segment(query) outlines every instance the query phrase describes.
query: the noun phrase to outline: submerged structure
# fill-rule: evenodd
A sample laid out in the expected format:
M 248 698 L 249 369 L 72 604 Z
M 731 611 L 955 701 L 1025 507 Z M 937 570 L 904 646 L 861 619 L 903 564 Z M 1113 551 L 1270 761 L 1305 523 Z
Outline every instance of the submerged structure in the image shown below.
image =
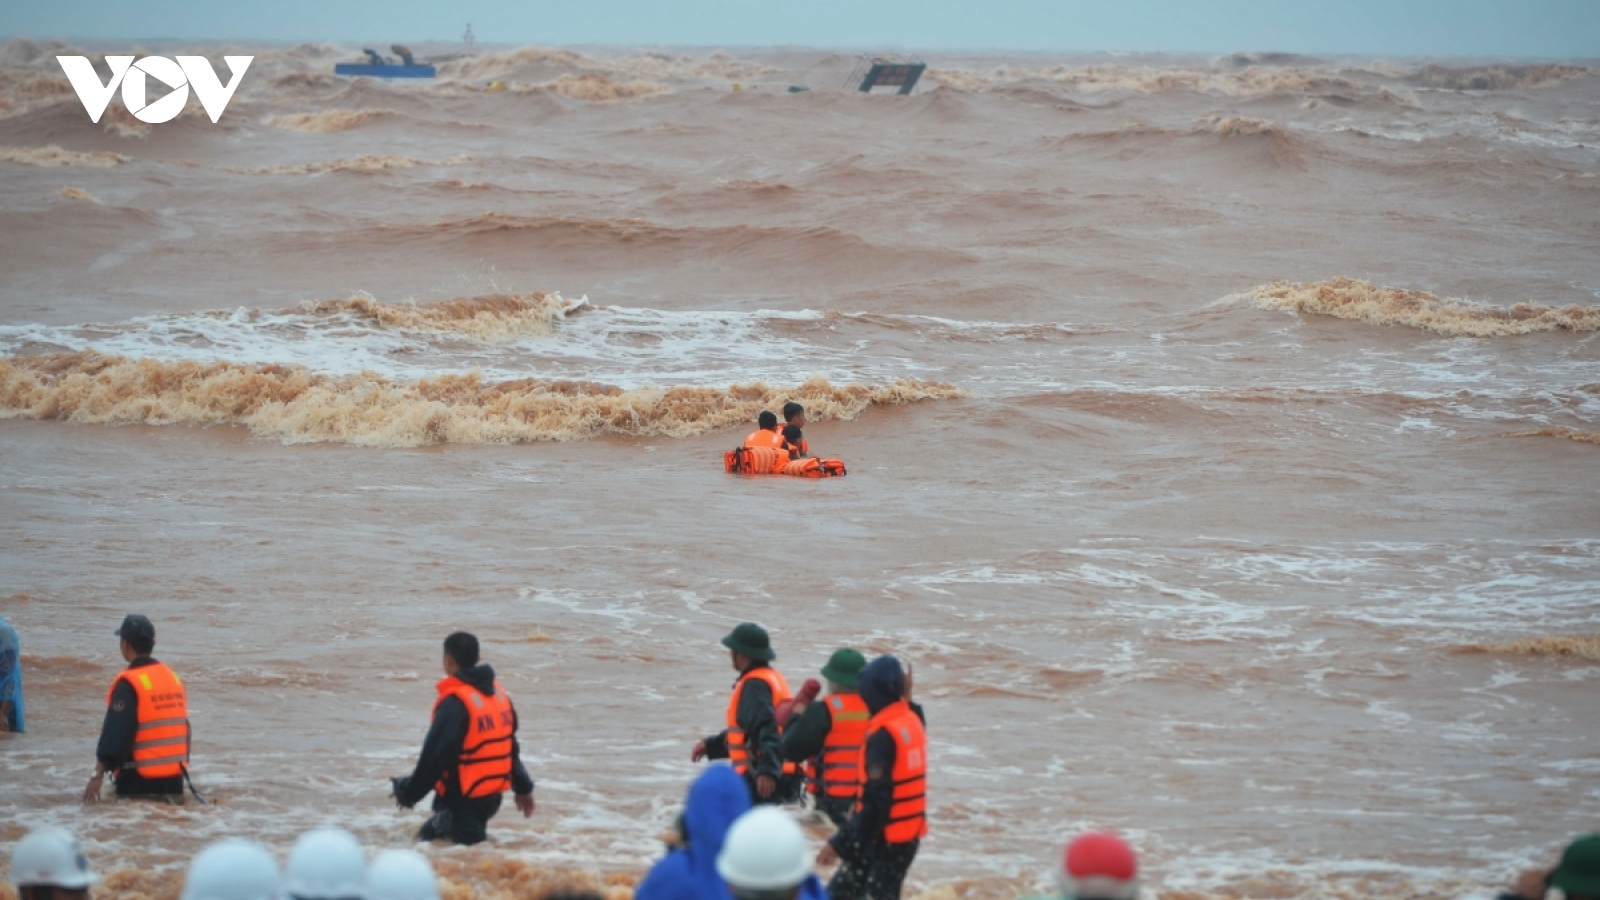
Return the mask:
M 860 91 L 870 93 L 877 88 L 889 88 L 901 95 L 910 95 L 926 67 L 926 63 L 915 57 L 903 57 L 888 55 L 867 55 L 862 56 L 848 78 L 848 84 L 857 86 Z
M 335 66 L 335 75 L 376 77 L 383 78 L 435 78 L 437 73 L 433 65 L 417 63 L 408 47 L 396 44 L 391 46 L 391 51 L 402 60 L 398 64 L 369 48 L 363 48 L 369 60 L 363 63 L 340 63 Z

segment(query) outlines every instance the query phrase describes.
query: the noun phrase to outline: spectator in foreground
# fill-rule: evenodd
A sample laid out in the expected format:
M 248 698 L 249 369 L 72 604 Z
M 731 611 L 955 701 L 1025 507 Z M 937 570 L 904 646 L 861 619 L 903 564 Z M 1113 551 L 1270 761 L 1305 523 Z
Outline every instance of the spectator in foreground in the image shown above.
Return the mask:
M 212 843 L 191 861 L 179 900 L 280 900 L 282 889 L 278 865 L 269 851 L 259 844 L 235 838 Z
M 635 890 L 635 900 L 727 900 L 728 890 L 717 870 L 717 861 L 729 829 L 740 816 L 751 808 L 750 794 L 744 780 L 727 764 L 714 764 L 707 768 L 693 783 L 689 789 L 676 846 L 652 868 Z
M 358 840 L 346 830 L 334 827 L 325 827 L 308 831 L 300 836 L 290 853 L 284 875 L 284 892 L 293 900 L 362 900 L 367 876 L 364 852 Z
M 425 856 L 413 849 L 388 849 L 377 855 L 367 872 L 364 893 L 365 900 L 440 900 L 436 876 L 431 865 Z
M 717 861 L 717 870 L 727 885 L 728 891 L 739 900 L 827 900 L 827 894 L 811 867 L 810 854 L 803 831 L 788 812 L 773 806 L 765 805 L 750 810 L 740 817 L 729 830 Z
M 1138 893 L 1137 862 L 1133 849 L 1120 836 L 1104 832 L 1091 832 L 1078 836 L 1066 846 L 1058 879 L 1061 900 L 1134 900 Z
M 86 857 L 77 839 L 69 832 L 60 828 L 41 828 L 30 833 L 17 843 L 13 850 L 9 877 L 18 890 L 19 900 L 88 900 L 90 885 L 97 880 L 89 868 Z
M 1600 832 L 1579 837 L 1565 849 L 1558 866 L 1552 869 L 1533 869 L 1521 873 L 1514 892 L 1501 893 L 1500 900 L 1542 900 L 1550 888 L 1559 888 L 1568 900 L 1600 900 Z

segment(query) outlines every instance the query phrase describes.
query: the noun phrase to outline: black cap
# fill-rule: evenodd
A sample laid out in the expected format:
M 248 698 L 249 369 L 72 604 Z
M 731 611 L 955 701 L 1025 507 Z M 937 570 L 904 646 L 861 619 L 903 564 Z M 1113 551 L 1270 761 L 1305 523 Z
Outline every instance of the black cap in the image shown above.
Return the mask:
M 141 639 L 152 642 L 155 638 L 155 627 L 149 618 L 140 614 L 128 614 L 115 634 L 120 637 L 131 642 Z

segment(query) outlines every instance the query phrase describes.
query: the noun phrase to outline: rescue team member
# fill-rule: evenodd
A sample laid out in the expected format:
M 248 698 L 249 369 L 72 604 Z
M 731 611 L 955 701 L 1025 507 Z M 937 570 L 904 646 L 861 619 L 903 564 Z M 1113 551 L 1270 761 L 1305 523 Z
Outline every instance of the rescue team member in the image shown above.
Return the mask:
M 782 409 L 782 415 L 784 420 L 782 432 L 787 434 L 789 428 L 795 429 L 794 436 L 791 441 L 798 449 L 798 453 L 792 454 L 797 458 L 809 456 L 809 449 L 801 431 L 807 423 L 802 405 L 793 401 L 785 403 Z
M 842 648 L 835 651 L 820 672 L 827 681 L 828 693 L 822 701 L 810 704 L 784 727 L 780 753 L 785 760 L 795 762 L 812 760 L 809 785 L 816 807 L 836 825 L 841 825 L 855 807 L 860 791 L 859 759 L 870 715 L 857 690 L 859 673 L 866 664 L 863 655 L 855 649 Z
M 488 820 L 499 811 L 504 791 L 512 790 L 516 807 L 527 818 L 535 812 L 534 784 L 522 764 L 516 734 L 518 719 L 509 695 L 498 685 L 492 667 L 479 663 L 479 643 L 473 634 L 456 631 L 444 640 L 443 667 L 446 677 L 437 684 L 438 695 L 419 759 L 410 777 L 392 779 L 393 795 L 399 806 L 409 809 L 432 790 L 434 815 L 419 829 L 419 841 L 445 840 L 469 846 L 485 840 Z
M 894 656 L 879 656 L 860 672 L 857 689 L 871 714 L 861 758 L 863 785 L 856 810 L 818 854 L 818 866 L 843 862 L 828 885 L 828 895 L 836 900 L 898 900 L 905 877 L 927 830 L 925 788 L 927 745 L 921 708 L 910 702 L 910 679 Z
M 720 641 L 729 649 L 732 666 L 739 674 L 727 705 L 725 730 L 695 743 L 690 759 L 728 759 L 736 772 L 746 780 L 754 803 L 781 802 L 796 798 L 801 784 L 797 766 L 782 763 L 780 752 L 781 735 L 775 713 L 776 705 L 790 698 L 791 694 L 784 677 L 768 664 L 775 658 L 767 631 L 753 623 L 742 623 Z
M 778 423 L 776 415 L 769 411 L 763 410 L 758 417 L 758 429 L 746 437 L 743 444 L 744 447 L 771 447 L 777 449 L 783 449 L 783 439 L 778 427 Z
M 80 843 L 70 832 L 60 828 L 49 827 L 33 831 L 17 842 L 12 852 L 9 874 L 12 884 L 16 887 L 19 900 L 89 900 L 89 886 L 98 879 L 91 871 Z
M 107 707 L 96 752 L 97 766 L 82 795 L 85 805 L 101 800 L 102 779 L 107 772 L 114 773 L 115 794 L 120 798 L 141 797 L 175 803 L 183 802 L 183 783 L 189 756 L 189 728 L 185 688 L 172 669 L 152 658 L 155 636 L 154 624 L 145 615 L 129 614 L 115 633 L 120 639 L 120 651 L 129 667 L 117 676 L 107 694 Z

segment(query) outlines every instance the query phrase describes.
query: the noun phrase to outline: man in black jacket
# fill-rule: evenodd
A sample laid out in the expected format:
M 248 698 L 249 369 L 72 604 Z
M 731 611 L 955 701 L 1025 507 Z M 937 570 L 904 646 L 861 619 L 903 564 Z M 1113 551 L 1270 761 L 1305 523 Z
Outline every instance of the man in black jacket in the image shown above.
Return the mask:
M 535 812 L 534 785 L 520 759 L 515 709 L 496 683 L 493 668 L 479 662 L 478 640 L 468 632 L 455 632 L 445 640 L 443 662 L 446 678 L 438 683 L 439 695 L 417 765 L 410 776 L 392 779 L 393 795 L 400 807 L 410 808 L 433 790 L 433 816 L 422 826 L 417 839 L 425 841 L 443 839 L 468 846 L 486 840 L 487 821 L 500 809 L 504 788 L 511 787 L 517 808 L 527 818 Z
M 789 696 L 787 682 L 770 664 L 775 658 L 767 631 L 754 623 L 741 623 L 721 643 L 729 649 L 731 665 L 739 673 L 730 700 L 731 719 L 724 730 L 698 741 L 691 753 L 692 761 L 728 759 L 750 788 L 752 803 L 782 803 L 797 798 L 801 785 L 799 776 L 785 774 L 780 752 L 781 737 L 774 706 Z
M 96 751 L 96 768 L 82 795 L 85 805 L 100 801 L 104 774 L 114 772 L 115 795 L 120 798 L 140 798 L 176 803 L 183 802 L 183 774 L 175 774 L 162 777 L 147 777 L 140 772 L 134 756 L 136 736 L 139 731 L 139 696 L 130 678 L 119 677 L 111 690 Z M 122 657 L 128 664 L 126 672 L 161 666 L 152 656 L 156 631 L 150 618 L 139 614 L 129 614 L 116 632 Z

